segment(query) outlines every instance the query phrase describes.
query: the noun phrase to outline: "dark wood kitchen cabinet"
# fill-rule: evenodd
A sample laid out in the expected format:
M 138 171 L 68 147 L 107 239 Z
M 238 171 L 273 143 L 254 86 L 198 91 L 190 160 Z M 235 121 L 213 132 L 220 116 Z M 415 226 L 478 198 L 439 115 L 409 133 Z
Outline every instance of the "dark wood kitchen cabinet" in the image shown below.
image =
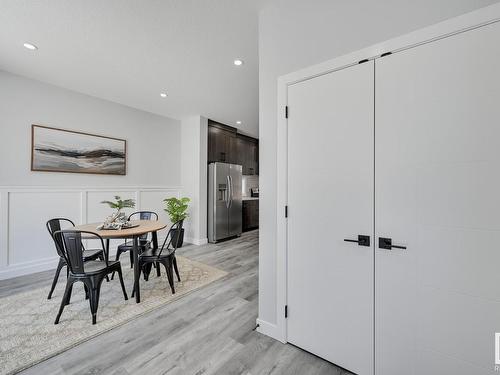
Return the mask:
M 242 172 L 244 176 L 245 174 L 245 152 L 244 147 L 245 149 L 245 144 L 244 140 L 240 137 L 237 136 L 235 142 L 235 150 L 234 148 L 235 154 L 235 164 L 243 165 L 242 166 Z
M 259 228 L 259 200 L 257 199 L 255 200 L 243 200 L 242 205 L 243 203 L 242 216 L 243 214 L 242 227 L 242 231 L 246 231 Z
M 219 162 L 236 163 L 236 133 L 214 126 L 208 126 L 208 162 Z
M 242 171 L 243 175 L 259 175 L 258 147 L 258 139 L 247 136 L 237 133 L 237 129 L 209 120 L 208 127 L 208 162 L 223 162 L 242 165 Z
M 246 141 L 247 146 L 246 147 L 246 155 L 245 164 L 247 173 L 242 173 L 249 175 L 259 175 L 258 164 L 258 140 L 252 138 Z

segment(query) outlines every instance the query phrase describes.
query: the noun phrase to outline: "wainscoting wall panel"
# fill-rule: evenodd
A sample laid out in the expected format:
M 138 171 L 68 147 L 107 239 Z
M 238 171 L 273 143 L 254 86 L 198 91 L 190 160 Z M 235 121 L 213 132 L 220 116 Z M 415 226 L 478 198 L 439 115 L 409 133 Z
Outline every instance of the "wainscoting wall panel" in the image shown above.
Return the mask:
M 23 192 L 9 192 L 8 201 L 9 208 L 8 215 L 8 238 L 7 265 L 15 267 L 30 262 L 44 262 L 54 257 L 53 245 L 44 224 L 51 218 L 60 217 L 70 218 L 76 223 L 81 222 L 81 209 L 82 193 L 77 191 L 73 192 L 55 192 L 49 191 L 39 192 L 29 191 Z
M 32 187 L 0 187 L 0 280 L 50 269 L 55 268 L 58 259 L 52 242 L 45 226 L 46 221 L 55 217 L 66 217 L 72 220 L 77 224 L 96 222 L 102 222 L 107 215 L 111 214 L 113 210 L 100 202 L 104 200 L 111 200 L 115 195 L 119 195 L 123 199 L 131 198 L 136 200 L 136 208 L 124 211 L 128 214 L 136 210 L 151 210 L 157 212 L 162 221 L 170 223 L 164 209 L 163 199 L 170 197 L 181 197 L 181 187 L 105 187 L 96 188 L 88 187 L 82 188 Z M 115 253 L 117 245 L 123 241 L 116 240 L 111 242 L 110 251 L 112 257 Z M 164 237 L 167 231 L 158 234 L 160 242 Z

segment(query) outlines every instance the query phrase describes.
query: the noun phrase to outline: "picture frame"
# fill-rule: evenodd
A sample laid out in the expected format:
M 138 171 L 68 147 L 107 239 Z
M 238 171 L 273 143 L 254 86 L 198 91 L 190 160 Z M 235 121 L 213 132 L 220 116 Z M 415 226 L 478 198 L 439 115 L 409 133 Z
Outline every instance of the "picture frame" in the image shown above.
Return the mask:
M 70 173 L 98 174 L 107 175 L 126 175 L 127 161 L 127 140 L 95 134 L 40 125 L 32 124 L 31 129 L 31 171 Z

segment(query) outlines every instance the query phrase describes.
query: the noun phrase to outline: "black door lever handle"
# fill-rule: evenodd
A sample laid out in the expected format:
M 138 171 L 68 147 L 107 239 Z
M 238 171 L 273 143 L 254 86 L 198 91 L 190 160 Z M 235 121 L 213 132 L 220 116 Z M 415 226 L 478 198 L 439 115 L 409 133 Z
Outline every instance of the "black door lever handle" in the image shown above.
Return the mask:
M 370 236 L 364 235 L 358 235 L 358 240 L 348 239 L 344 239 L 345 242 L 351 242 L 358 243 L 359 246 L 365 246 L 369 247 L 370 245 Z
M 392 239 L 390 238 L 385 238 L 379 237 L 379 248 L 381 249 L 385 249 L 390 250 L 394 248 L 399 249 L 408 249 L 404 246 L 392 245 Z

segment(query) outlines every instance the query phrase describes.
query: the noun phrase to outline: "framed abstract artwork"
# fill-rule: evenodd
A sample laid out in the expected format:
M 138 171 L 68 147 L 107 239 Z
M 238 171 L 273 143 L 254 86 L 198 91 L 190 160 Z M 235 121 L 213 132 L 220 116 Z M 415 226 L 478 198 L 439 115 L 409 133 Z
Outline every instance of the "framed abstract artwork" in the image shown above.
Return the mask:
M 120 175 L 126 175 L 126 140 L 74 131 L 38 125 L 32 125 L 31 170 L 36 171 L 101 174 Z

